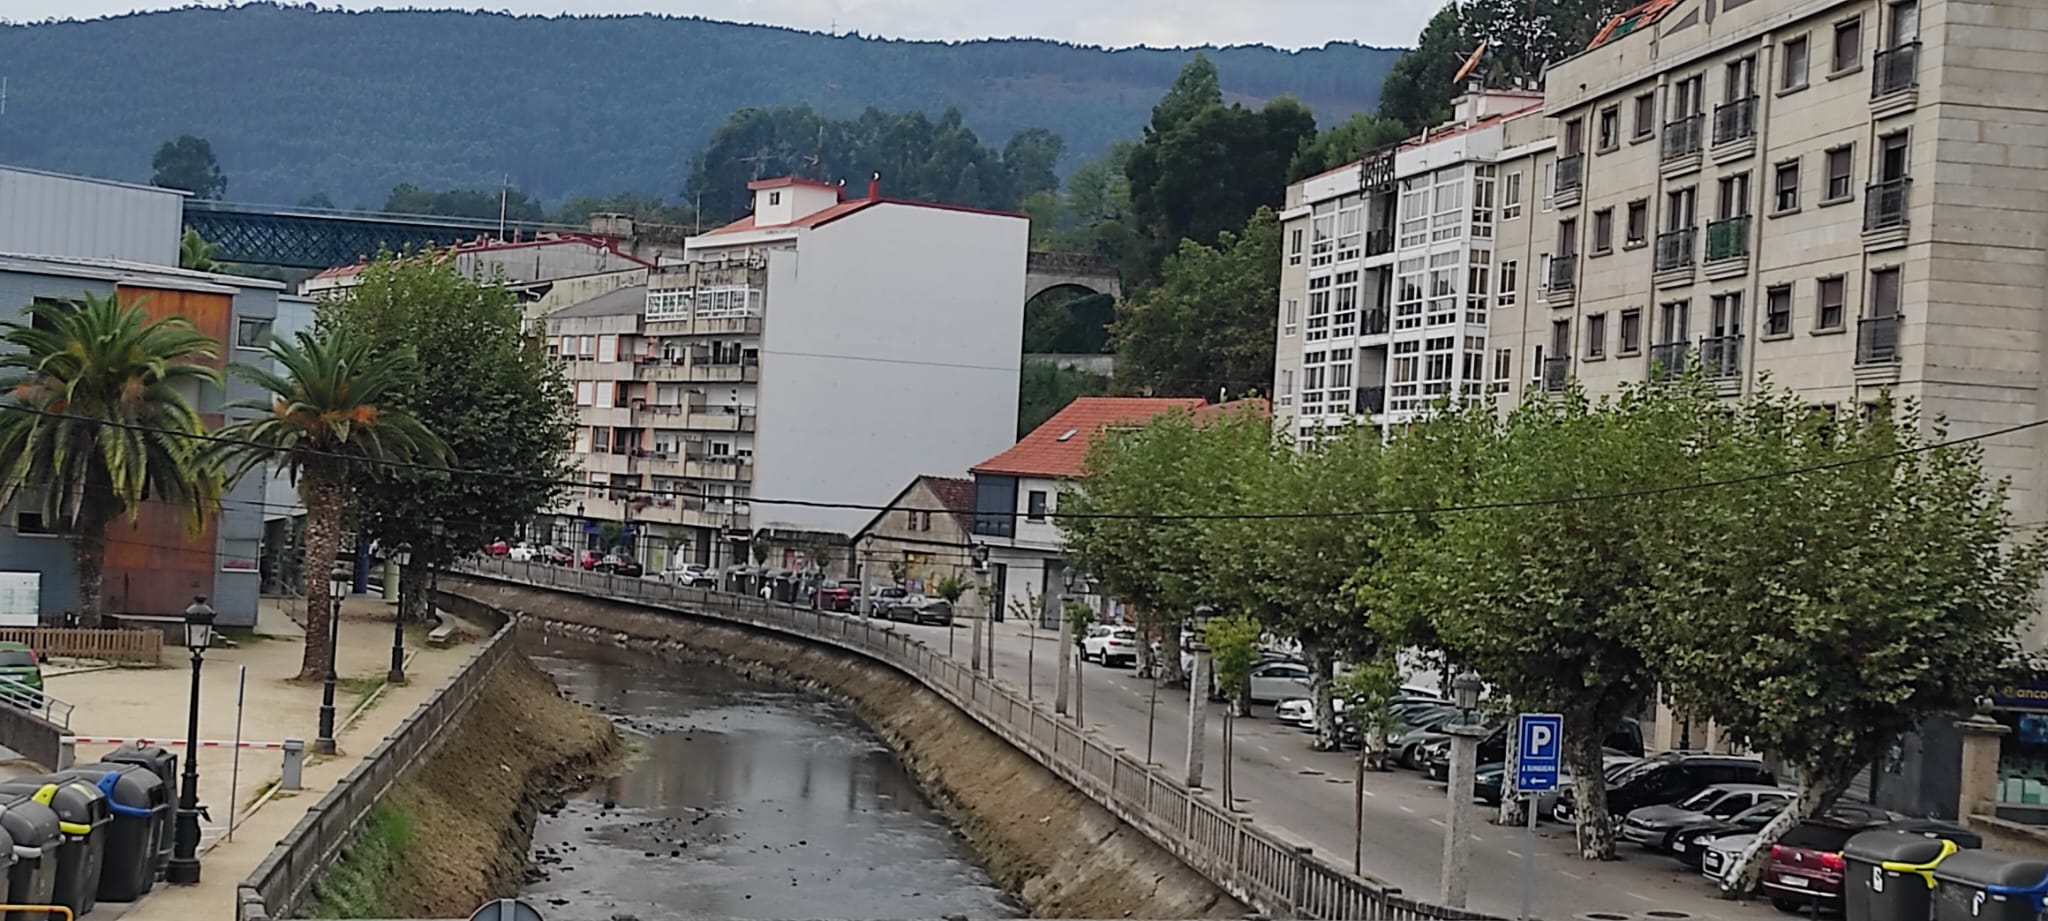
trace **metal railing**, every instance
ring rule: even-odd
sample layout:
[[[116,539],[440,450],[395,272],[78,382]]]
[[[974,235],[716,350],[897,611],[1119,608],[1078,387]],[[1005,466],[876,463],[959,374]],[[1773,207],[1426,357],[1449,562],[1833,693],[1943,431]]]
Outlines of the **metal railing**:
[[[1867,317],[1858,320],[1856,363],[1861,364],[1879,364],[1894,363],[1899,360],[1898,349],[1900,334],[1901,317],[1896,315]]]
[[[1558,158],[1555,169],[1554,194],[1558,196],[1578,192],[1582,186],[1585,155],[1581,153],[1571,153]]]
[[[1362,319],[1362,333],[1366,335],[1374,335],[1385,334],[1389,331],[1390,311],[1385,307],[1377,307],[1365,310]]]
[[[1551,392],[1560,392],[1565,389],[1570,375],[1571,358],[1562,356],[1553,356],[1545,359],[1541,374],[1542,389]]]
[[[1655,245],[1655,271],[1662,271],[1692,267],[1696,261],[1698,228],[1686,228],[1679,230],[1668,231],[1658,234]]]
[[[1392,228],[1379,228],[1368,231],[1365,236],[1365,255],[1370,256],[1376,256],[1394,252],[1394,232]]]
[[[870,619],[824,612],[742,595],[492,558],[457,567],[473,575],[601,598],[632,601],[654,609],[719,620],[792,635],[860,653],[914,678],[1236,897],[1274,917],[1384,921],[1492,921],[1492,916],[1418,902],[1379,881],[1357,876],[1301,845],[1260,828],[1247,816],[1185,786],[1166,769],[1150,765],[1079,728],[1003,684],[992,681],[913,636]]]
[[[1656,379],[1667,379],[1678,376],[1684,370],[1690,343],[1682,341],[1652,345],[1649,352],[1650,375]]]
[[[12,678],[0,677],[0,703],[35,716],[68,731],[70,726],[74,705],[45,691],[28,685]]]
[[[1706,226],[1707,236],[1705,261],[1711,263],[1724,260],[1744,258],[1749,254],[1748,244],[1751,219],[1747,214],[1711,222]]]
[[[1918,52],[1922,43],[1916,40],[1876,52],[1873,60],[1872,98],[1875,99],[1917,88],[1918,82]]]
[[[1354,413],[1358,415],[1372,415],[1384,412],[1386,387],[1377,387],[1359,388],[1356,393],[1354,405]]]
[[[1757,98],[1753,96],[1715,106],[1712,140],[1715,147],[1753,137],[1756,131],[1755,120]]]
[[[1563,293],[1574,290],[1576,282],[1576,253],[1567,252],[1553,256],[1549,268],[1549,276],[1546,280],[1546,290]]]
[[[1702,116],[1698,113],[1676,119],[1664,125],[1661,146],[1662,159],[1668,161],[1699,153],[1701,149]]]
[[[1706,377],[1718,379],[1735,377],[1740,375],[1741,348],[1745,338],[1741,333],[1735,333],[1719,336],[1703,337],[1700,343],[1702,371]]]
[[[1908,176],[1869,184],[1866,191],[1864,231],[1873,231],[1905,227],[1907,223],[1907,210],[1912,180]]]

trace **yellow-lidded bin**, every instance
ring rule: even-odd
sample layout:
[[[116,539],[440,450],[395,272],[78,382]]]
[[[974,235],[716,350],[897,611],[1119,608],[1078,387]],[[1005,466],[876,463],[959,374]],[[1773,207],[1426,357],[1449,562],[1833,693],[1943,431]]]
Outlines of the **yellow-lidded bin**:
[[[1843,852],[1846,866],[1843,889],[1843,908],[1846,921],[1930,921],[1934,904],[1935,868],[1961,848],[1956,841],[1923,833],[1890,828],[1862,832],[1848,841]]]

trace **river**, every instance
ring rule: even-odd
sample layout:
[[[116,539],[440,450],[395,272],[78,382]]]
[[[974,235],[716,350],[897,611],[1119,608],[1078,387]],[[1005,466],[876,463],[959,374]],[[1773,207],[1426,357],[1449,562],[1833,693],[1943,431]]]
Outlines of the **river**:
[[[534,833],[534,857],[544,877],[531,881],[521,894],[551,917],[610,919],[791,919],[1016,918],[1025,914],[995,883],[942,813],[932,806],[883,742],[845,706],[816,695],[772,687],[719,667],[668,662],[643,654],[536,634],[524,637],[528,654],[569,696],[609,715],[638,749],[622,775],[571,799],[555,814],[542,816]]]

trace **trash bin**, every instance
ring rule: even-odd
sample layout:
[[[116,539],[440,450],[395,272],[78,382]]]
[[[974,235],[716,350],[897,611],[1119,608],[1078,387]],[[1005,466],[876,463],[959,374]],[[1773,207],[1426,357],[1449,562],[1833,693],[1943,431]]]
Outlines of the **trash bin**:
[[[52,902],[70,907],[78,916],[87,913],[95,906],[103,868],[108,826],[111,821],[109,802],[96,786],[80,781],[45,775],[0,784],[0,793],[27,794],[32,801],[50,808],[57,816],[60,842],[56,856],[57,868]]]
[[[159,830],[170,825],[173,817],[166,787],[154,773],[143,766],[100,763],[75,768],[55,775],[92,784],[107,798],[111,815],[97,897],[103,901],[130,902],[153,889],[161,860],[167,860],[168,852],[158,852],[158,841],[169,841]]]
[[[0,798],[0,831],[6,831],[11,843],[7,876],[9,901],[15,904],[47,905],[53,902],[58,864],[57,852],[62,843],[59,819],[51,809],[19,793]],[[45,921],[44,912],[15,911],[7,914],[5,921]]]
[[[1933,908],[1934,868],[1960,849],[1955,842],[1917,832],[1886,828],[1861,833],[1849,839],[1842,852],[1846,862],[1843,910],[1847,921],[1928,921]]]
[[[2043,895],[2048,892],[2048,861],[2028,859],[1991,850],[1963,850],[1945,859],[1935,871],[1935,918],[1939,921],[2036,921],[2043,908]]]
[[[173,847],[176,805],[179,791],[178,756],[162,747],[154,746],[137,747],[131,745],[118,748],[101,759],[102,764],[133,764],[145,767],[161,779],[167,801],[172,804],[172,816],[159,826],[156,850],[159,856],[155,864],[157,878],[161,880]]]

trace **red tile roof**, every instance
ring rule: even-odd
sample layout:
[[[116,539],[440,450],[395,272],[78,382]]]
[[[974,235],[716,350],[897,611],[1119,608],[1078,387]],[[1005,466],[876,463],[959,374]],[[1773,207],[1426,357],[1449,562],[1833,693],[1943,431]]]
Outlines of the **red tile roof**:
[[[1194,410],[1206,404],[1202,398],[1151,398],[1083,397],[1068,405],[1009,449],[972,468],[971,473],[1052,478],[1071,478],[1083,475],[1083,462],[1094,439],[1108,426],[1139,424],[1176,409]]]
[[[838,192],[841,187],[836,184],[807,178],[786,176],[754,180],[747,187],[749,191],[755,191],[800,186],[824,189]]]
[[[971,530],[975,499],[974,483],[971,479],[924,476],[919,480],[929,487],[942,506],[955,517],[963,529]]]
[[[1653,24],[1676,7],[1678,0],[1649,0],[1612,17],[1606,22],[1587,47],[1597,47],[1613,38],[1630,33],[1645,25]]]
[[[1023,214],[962,206],[887,198],[874,199],[863,198],[844,201],[787,223],[766,225],[757,225],[753,215],[704,233],[709,236],[757,231],[816,228],[877,206],[891,205],[1023,219],[1028,217]]]
[[[1402,149],[1410,149],[1435,143],[1439,141],[1488,127],[1542,108],[1544,103],[1538,102],[1518,109],[1481,118],[1469,125],[1463,125],[1453,129],[1436,131],[1402,142]]]
[[[1241,399],[1220,404],[1213,404],[1201,406],[1194,411],[1194,416],[1197,422],[1209,422],[1235,412],[1248,411],[1267,419],[1271,419],[1271,404],[1266,398],[1254,398]]]

